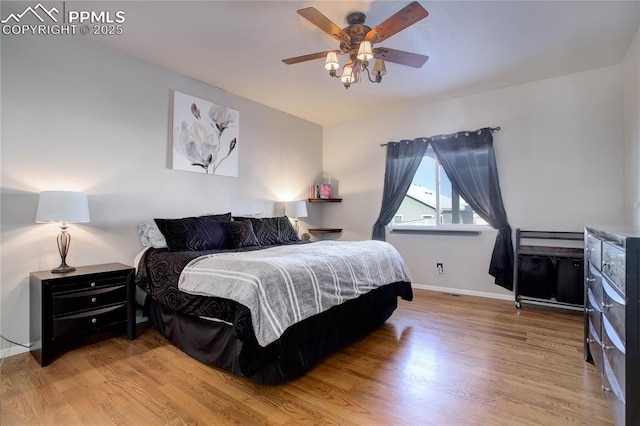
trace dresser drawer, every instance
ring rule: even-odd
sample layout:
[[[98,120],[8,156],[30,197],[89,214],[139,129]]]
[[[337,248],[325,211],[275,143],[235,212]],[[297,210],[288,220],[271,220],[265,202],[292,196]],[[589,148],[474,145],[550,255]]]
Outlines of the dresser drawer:
[[[623,249],[608,242],[603,242],[602,269],[603,272],[624,295],[625,293],[625,252]]]
[[[589,320],[589,332],[588,336],[587,341],[589,347],[589,351],[593,360],[595,366],[602,380],[604,375],[603,366],[603,358],[602,345],[600,337],[599,338],[600,333],[599,329],[596,331],[594,324]]]
[[[52,308],[52,314],[56,316],[65,314],[114,304],[127,301],[127,283],[118,285],[103,287],[98,287],[91,290],[80,291],[59,293],[55,293],[52,298],[53,305]]]
[[[611,372],[615,378],[618,386],[624,395],[625,387],[625,346],[617,335],[611,324],[608,320],[606,316],[603,316],[603,325],[602,340],[603,356],[606,360],[611,368]],[[613,382],[610,377],[610,382]]]
[[[604,301],[602,305],[602,311],[612,329],[621,342],[622,346],[626,345],[625,318],[626,303],[624,299],[612,286],[607,279],[602,280],[604,292]]]
[[[585,249],[586,260],[594,265],[599,269],[601,268],[601,251],[602,243],[600,239],[591,235],[587,235],[587,245]]]
[[[594,329],[594,335],[600,343],[602,340],[602,317],[601,304],[597,303],[590,288],[587,291],[587,296],[586,311],[588,318]]]
[[[54,338],[73,333],[96,329],[94,330],[119,322],[127,322],[127,303],[122,304],[79,313],[60,317],[53,319],[53,336]]]
[[[601,306],[604,301],[602,285],[602,276],[600,270],[596,269],[594,265],[590,264],[587,272],[586,283],[587,290],[591,290],[592,293],[598,306]]]
[[[625,396],[617,382],[612,367],[609,363],[607,357],[603,358],[604,364],[603,391],[605,391],[607,399],[613,415],[615,426],[622,426],[626,425],[625,420]]]

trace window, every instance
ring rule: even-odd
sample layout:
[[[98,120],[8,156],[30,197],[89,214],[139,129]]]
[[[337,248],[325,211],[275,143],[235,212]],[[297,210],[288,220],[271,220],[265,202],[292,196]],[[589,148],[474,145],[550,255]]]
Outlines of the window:
[[[401,205],[395,215],[393,221],[390,225],[392,229],[409,229],[415,227],[439,227],[477,225],[487,225],[487,223],[476,214],[465,200],[456,192],[444,170],[440,164],[433,150],[429,148],[425,154]]]

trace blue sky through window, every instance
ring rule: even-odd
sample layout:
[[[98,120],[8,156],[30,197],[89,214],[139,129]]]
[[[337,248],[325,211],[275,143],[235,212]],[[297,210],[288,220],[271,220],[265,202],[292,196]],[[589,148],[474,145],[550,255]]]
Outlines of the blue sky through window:
[[[420,185],[435,191],[436,187],[435,164],[436,164],[434,158],[429,156],[425,156],[422,161],[413,179],[413,183]],[[443,196],[451,197],[451,183],[441,167],[441,172],[440,176],[441,182],[441,187],[440,189]]]

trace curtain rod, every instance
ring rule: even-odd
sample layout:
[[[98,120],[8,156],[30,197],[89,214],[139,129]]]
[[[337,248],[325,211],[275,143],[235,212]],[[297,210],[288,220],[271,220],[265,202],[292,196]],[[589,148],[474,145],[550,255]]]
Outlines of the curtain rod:
[[[498,131],[502,130],[500,126],[496,126],[498,127],[490,128],[491,132]],[[387,143],[381,143],[380,146],[381,147],[387,146],[390,143],[392,143],[393,142],[389,142]],[[429,137],[427,138],[422,138],[425,139],[430,139],[433,137]]]

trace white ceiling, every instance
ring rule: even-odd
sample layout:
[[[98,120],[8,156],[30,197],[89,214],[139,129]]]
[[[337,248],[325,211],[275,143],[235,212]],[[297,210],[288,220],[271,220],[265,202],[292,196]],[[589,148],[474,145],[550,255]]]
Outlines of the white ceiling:
[[[345,15],[350,11],[363,11],[367,16],[366,24],[373,28],[410,2],[406,1],[144,1],[140,2],[109,2],[103,9],[125,11],[124,34],[119,36],[98,36],[95,40],[157,65],[197,79],[239,95],[322,125],[349,120],[412,102],[449,98],[621,63],[640,24],[640,1],[420,1],[430,15],[379,45],[430,56],[421,70],[389,63],[382,84],[361,83],[344,90],[338,79],[332,79],[324,69],[322,59],[294,65],[284,65],[280,59],[337,48],[338,42],[296,13],[297,9],[313,6],[340,27],[346,26]],[[97,3],[90,3],[90,9],[98,9]]]

